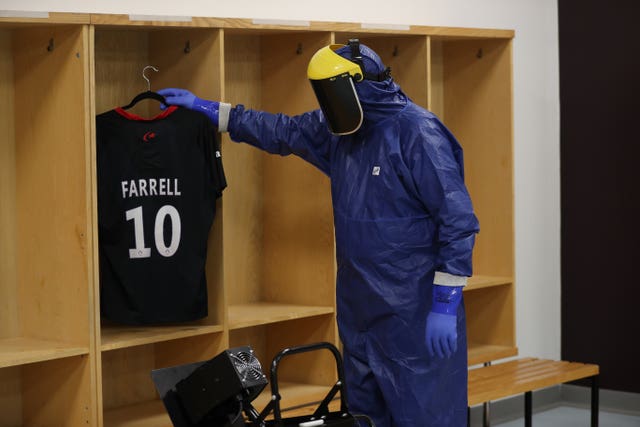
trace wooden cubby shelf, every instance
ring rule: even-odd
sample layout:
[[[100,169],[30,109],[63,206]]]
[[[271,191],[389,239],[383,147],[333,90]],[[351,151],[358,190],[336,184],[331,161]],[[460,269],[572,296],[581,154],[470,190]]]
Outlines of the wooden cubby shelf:
[[[205,99],[219,100],[255,109],[296,115],[319,107],[305,73],[310,59],[319,48],[355,37],[376,50],[410,99],[437,114],[464,148],[465,178],[481,226],[473,256],[474,275],[465,289],[469,364],[474,365],[516,355],[513,203],[512,30],[409,26],[398,30],[367,28],[359,23],[310,22],[300,26],[231,18],[197,17],[174,22],[152,21],[125,15],[49,13],[47,17],[0,17],[0,146],[0,423],[0,427],[52,425],[58,427],[172,427],[150,375],[151,370],[208,360],[228,348],[250,345],[267,374],[273,358],[285,348],[324,341],[339,346],[335,293],[336,259],[330,179],[297,157],[270,155],[222,135],[221,154],[228,186],[216,205],[216,216],[208,236],[206,267],[208,316],[192,323],[157,326],[122,326],[101,319],[95,116],[127,103],[147,87],[141,73],[144,67],[151,64],[160,70],[150,76],[150,90],[180,86]],[[324,397],[336,380],[335,361],[330,353],[321,351],[294,355],[278,369],[283,410],[305,412]],[[149,119],[159,112],[156,101],[143,101],[129,111]],[[269,385],[253,403],[261,411],[269,401]]]
[[[278,322],[328,314],[332,314],[334,311],[333,307],[327,306],[311,306],[271,303],[264,302],[258,303],[235,305],[229,306],[229,329],[231,330],[268,324]]]
[[[63,358],[73,356],[84,355],[89,354],[89,347],[83,347],[67,343],[31,338],[6,338],[0,340],[0,368],[15,366],[31,363]]]
[[[284,382],[279,382],[278,386],[281,397],[281,410],[286,411],[291,410],[300,406],[312,403],[321,402],[330,390],[332,386],[323,386],[319,385]],[[260,411],[265,408],[271,399],[271,392],[270,385],[267,385],[263,391],[252,403],[255,408]]]
[[[467,285],[462,289],[466,292],[489,287],[498,286],[507,286],[513,283],[513,277],[498,277],[478,275],[474,275],[474,276],[468,279]]]
[[[161,400],[152,400],[105,411],[104,420],[105,427],[173,427]],[[279,390],[282,397],[281,408],[285,417],[290,416],[289,412],[297,410],[300,406],[309,406],[321,402],[329,391],[331,387],[307,384],[291,383],[279,383]],[[260,412],[265,408],[271,399],[270,385],[267,385],[261,394],[250,403]]]
[[[490,362],[496,360],[518,355],[518,349],[514,346],[503,345],[481,344],[470,342],[468,344],[468,362],[469,366]]]
[[[171,421],[161,400],[153,400],[129,405],[114,409],[106,410],[104,414],[104,427],[173,427]]]
[[[101,350],[106,351],[135,346],[201,335],[220,332],[224,331],[222,325],[209,325],[205,326],[195,325],[177,325],[175,326],[141,327],[124,327],[120,326],[116,327],[112,326],[102,328]]]

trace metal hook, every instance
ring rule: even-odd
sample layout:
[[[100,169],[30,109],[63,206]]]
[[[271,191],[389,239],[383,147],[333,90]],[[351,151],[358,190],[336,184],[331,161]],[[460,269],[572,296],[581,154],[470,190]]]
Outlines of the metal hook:
[[[147,81],[148,91],[150,91],[150,82],[149,78],[145,75],[145,71],[150,68],[157,72],[160,70],[158,68],[154,66],[148,65],[149,66],[145,66],[142,72],[142,74],[143,78]]]
[[[298,43],[296,50],[296,54],[298,55],[302,54],[303,50],[303,48],[302,43]]]
[[[393,49],[392,56],[397,57],[399,54],[399,50],[397,45],[395,45]]]

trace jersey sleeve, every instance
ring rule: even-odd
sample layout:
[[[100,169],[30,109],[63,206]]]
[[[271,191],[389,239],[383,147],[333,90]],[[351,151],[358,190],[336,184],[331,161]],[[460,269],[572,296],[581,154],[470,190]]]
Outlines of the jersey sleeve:
[[[222,159],[221,143],[220,134],[208,120],[203,123],[203,134],[205,150],[205,155],[207,159],[208,169],[208,178],[216,197],[216,198],[221,197],[223,191],[227,186],[226,177],[224,171]]]

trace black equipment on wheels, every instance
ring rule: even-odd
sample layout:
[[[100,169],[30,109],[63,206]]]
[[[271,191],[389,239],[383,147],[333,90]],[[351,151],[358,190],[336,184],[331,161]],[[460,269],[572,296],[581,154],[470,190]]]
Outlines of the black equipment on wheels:
[[[363,419],[369,427],[374,427],[373,423],[366,415],[352,415],[348,409],[342,359],[337,347],[327,342],[317,343],[286,348],[278,353],[273,359],[270,370],[271,400],[261,412],[257,411],[251,403],[267,384],[266,376],[262,372],[261,366],[250,346],[245,346],[226,350],[208,361],[173,367],[153,370],[152,378],[168,412],[174,427],[313,427],[317,426],[338,427],[359,427],[358,419]],[[324,349],[330,351],[335,357],[338,379],[312,414],[283,419],[280,404],[281,396],[279,390],[277,373],[280,362],[287,356]],[[338,411],[330,411],[329,406],[339,392],[340,406]]]

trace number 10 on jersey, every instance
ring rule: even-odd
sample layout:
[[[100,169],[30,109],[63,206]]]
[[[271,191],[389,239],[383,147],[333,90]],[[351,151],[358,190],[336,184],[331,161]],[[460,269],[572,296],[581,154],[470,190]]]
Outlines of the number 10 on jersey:
[[[174,255],[179,247],[181,234],[181,221],[179,213],[176,208],[170,205],[164,205],[158,211],[155,218],[154,237],[156,249],[161,256],[166,257],[170,257]],[[129,258],[131,259],[151,257],[151,248],[145,247],[144,234],[143,212],[142,206],[126,211],[126,221],[133,220],[135,241],[135,248],[129,248]],[[171,241],[169,246],[165,246],[164,225],[167,215],[171,223]]]

